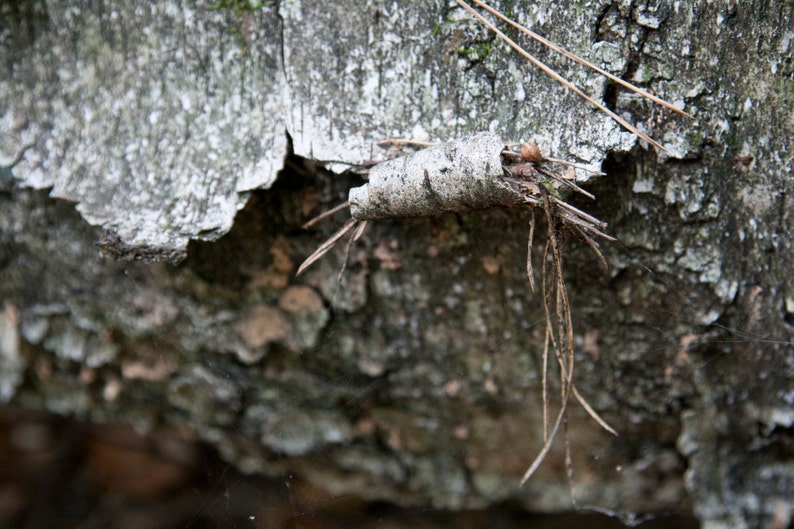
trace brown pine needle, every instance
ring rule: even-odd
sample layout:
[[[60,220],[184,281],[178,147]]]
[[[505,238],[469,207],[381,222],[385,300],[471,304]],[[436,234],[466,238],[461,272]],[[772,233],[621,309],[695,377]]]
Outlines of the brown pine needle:
[[[576,183],[571,180],[564,178],[557,174],[551,172],[539,167],[537,170],[538,172],[555,181],[569,188],[594,200],[595,196],[591,193],[578,186]]]
[[[310,227],[324,219],[332,215],[349,207],[349,203],[350,202],[346,201],[322,213],[305,223],[301,228],[306,229]]]
[[[605,76],[611,80],[649,100],[657,104],[691,119],[694,119],[693,116],[656,96],[610,73],[554,43],[543,37],[526,27],[518,23],[479,0],[470,0],[475,4],[527,35],[538,42],[574,61],[587,67]]]
[[[615,430],[602,418],[597,413],[581,395],[578,391],[573,385],[572,390],[575,397],[580,404],[595,421],[604,429],[613,435],[618,436],[617,430]]]
[[[601,252],[597,242],[587,235],[582,229],[577,226],[573,226],[573,230],[591,249],[595,254],[599,261],[604,267],[605,271],[609,269],[608,265],[602,253]]]
[[[563,403],[563,408],[558,413],[555,423],[544,444],[541,450],[520,480],[520,485],[523,485],[534,473],[545,458],[551,448],[555,437],[566,411],[566,403]]]
[[[613,237],[598,230],[598,228],[603,229],[607,226],[596,218],[577,208],[563,201],[555,200],[555,202],[563,211],[559,213],[565,220],[577,225],[587,231],[593,233],[606,240],[613,241],[618,241]]]
[[[351,239],[352,243],[358,241],[363,234],[368,224],[368,221],[364,220],[366,221],[362,221],[354,233]]]
[[[430,142],[407,139],[399,138],[388,138],[377,142],[377,145],[383,147],[389,147],[387,146],[397,147],[402,145],[406,145],[420,147],[428,147],[435,146],[439,144],[438,142]]]
[[[597,176],[606,176],[606,173],[598,170],[593,169],[584,165],[559,159],[547,157],[544,157],[544,161],[554,162],[559,164],[573,167],[577,169],[583,170]]]
[[[584,99],[609,116],[623,127],[651,145],[667,153],[667,149],[631,124],[603,105],[590,97],[573,84],[564,78],[555,71],[530,54],[490,22],[481,15],[463,0],[455,0],[459,5],[465,9],[492,31],[501,39],[534,65],[558,82]]]
[[[535,292],[535,285],[532,258],[532,249],[534,236],[535,222],[535,213],[533,209],[529,223],[529,231],[527,249],[527,275],[530,286],[533,293]]]
[[[335,233],[327,240],[312,254],[301,264],[296,273],[296,276],[298,276],[316,261],[326,254],[334,245],[341,238],[358,224],[361,221],[351,218]]]
[[[346,246],[342,267],[341,267],[337,277],[337,289],[342,283],[344,273],[346,269],[349,258],[353,245],[363,234],[367,225],[368,221],[361,221],[349,240]],[[335,299],[336,294],[334,294]]]

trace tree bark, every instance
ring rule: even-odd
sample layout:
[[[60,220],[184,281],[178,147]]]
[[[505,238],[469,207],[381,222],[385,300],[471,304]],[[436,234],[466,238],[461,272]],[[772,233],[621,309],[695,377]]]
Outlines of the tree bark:
[[[171,427],[215,445],[226,459],[246,471],[274,473],[290,468],[334,493],[449,508],[475,507],[514,499],[537,511],[571,509],[562,441],[523,489],[517,481],[542,445],[541,368],[545,320],[541,295],[530,291],[526,276],[527,211],[498,210],[375,222],[347,256],[344,243],[298,279],[294,269],[344,220],[340,215],[307,232],[300,225],[344,199],[358,178],[341,170],[387,156],[374,142],[388,138],[446,141],[488,129],[507,141],[536,141],[547,155],[602,167],[608,176],[579,180],[598,198],[570,200],[607,224],[619,243],[601,245],[609,269],[605,271],[588,247],[573,238],[565,241],[564,263],[577,347],[576,386],[620,436],[606,434],[573,403],[569,427],[577,501],[623,515],[690,509],[706,527],[767,527],[790,517],[794,492],[794,282],[790,269],[794,220],[789,192],[794,154],[794,93],[791,2],[501,2],[516,19],[616,75],[642,85],[694,115],[695,121],[650,106],[598,76],[528,43],[533,53],[668,147],[666,154],[638,144],[631,134],[526,63],[454,4],[445,1],[336,3],[285,0],[273,6],[203,2],[85,2],[76,7],[60,2],[0,3],[0,302],[0,397],[2,401],[96,421],[124,420],[143,430]],[[540,263],[543,239],[532,250]]]

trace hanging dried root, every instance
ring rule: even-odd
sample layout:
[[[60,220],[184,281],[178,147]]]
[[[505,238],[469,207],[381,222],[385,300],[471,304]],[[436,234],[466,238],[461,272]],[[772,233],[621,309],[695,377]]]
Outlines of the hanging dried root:
[[[570,444],[567,435],[567,407],[570,396],[574,395],[585,410],[602,428],[617,436],[617,432],[602,419],[576,389],[573,380],[574,369],[573,326],[570,306],[563,276],[563,263],[562,238],[566,232],[566,223],[556,210],[562,202],[554,200],[546,189],[540,188],[547,225],[547,241],[543,256],[542,281],[542,291],[546,321],[542,382],[544,445],[519,482],[523,484],[533,475],[550,450],[560,426],[564,426],[564,436],[566,468],[571,497],[575,501],[573,490],[573,472],[570,453]],[[553,351],[558,364],[561,385],[560,408],[550,432],[549,429],[549,406],[547,378],[549,348]],[[603,257],[595,246],[595,252],[602,261]],[[581,231],[579,227],[573,225],[573,231]],[[588,235],[581,234],[594,244]]]

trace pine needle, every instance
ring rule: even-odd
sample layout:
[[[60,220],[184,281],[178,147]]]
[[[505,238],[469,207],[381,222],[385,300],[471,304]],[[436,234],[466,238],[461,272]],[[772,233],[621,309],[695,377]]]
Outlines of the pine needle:
[[[383,147],[397,147],[405,145],[411,146],[422,147],[427,147],[434,146],[440,144],[437,142],[431,142],[408,139],[400,138],[388,138],[377,142],[377,145]]]
[[[296,273],[297,277],[310,266],[324,255],[334,246],[336,242],[357,225],[361,221],[351,218],[335,233],[327,240],[301,264]]]
[[[613,435],[618,436],[617,430],[615,430],[602,418],[597,413],[581,395],[578,391],[573,385],[572,390],[575,397],[580,404],[587,412],[603,429],[607,431]]]
[[[569,166],[588,172],[597,176],[606,176],[606,173],[596,170],[584,165],[559,159],[548,157],[544,157],[544,161],[554,162],[559,164]]]
[[[529,231],[527,247],[527,275],[530,286],[533,293],[535,292],[535,284],[532,257],[532,249],[534,236],[535,222],[535,212],[533,208],[529,223]]]
[[[564,78],[555,71],[529,53],[516,43],[489,21],[481,15],[463,0],[455,0],[459,5],[464,8],[501,39],[534,65],[558,82],[581,97],[617,122],[626,129],[651,145],[667,153],[667,149],[631,124],[603,105],[590,97],[573,84]]]
[[[346,201],[322,213],[305,223],[301,228],[306,229],[310,227],[324,219],[332,215],[349,207],[349,203],[350,202]]]
[[[693,116],[656,96],[610,73],[552,42],[513,20],[479,0],[470,0],[475,4],[527,35],[538,42],[574,61],[587,67],[605,76],[611,80],[647,99],[663,107],[673,111],[694,120]]]

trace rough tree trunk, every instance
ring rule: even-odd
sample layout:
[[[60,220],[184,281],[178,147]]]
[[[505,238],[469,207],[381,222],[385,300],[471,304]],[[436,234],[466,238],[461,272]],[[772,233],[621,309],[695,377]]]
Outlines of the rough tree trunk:
[[[243,2],[4,2],[0,4],[0,244],[0,400],[97,421],[124,420],[144,430],[174,427],[209,442],[242,470],[275,473],[289,467],[333,492],[448,508],[482,506],[514,497],[535,511],[570,509],[561,442],[525,488],[516,483],[542,444],[540,388],[544,316],[539,294],[530,292],[525,275],[528,212],[499,210],[408,221],[378,221],[351,252],[348,268],[338,283],[344,244],[296,280],[295,267],[343,221],[337,216],[311,232],[298,229],[305,220],[343,200],[356,177],[326,172],[385,156],[373,143],[390,136],[444,141],[487,129],[510,141],[534,139],[551,155],[603,167],[607,175],[584,184],[598,199],[575,203],[608,223],[620,243],[603,245],[608,272],[578,240],[566,240],[565,266],[578,348],[577,388],[621,435],[609,436],[574,405],[569,426],[578,501],[618,512],[694,511],[705,527],[762,527],[790,516],[794,494],[794,279],[791,272],[794,211],[790,198],[794,126],[794,6],[789,2],[501,2],[501,8],[556,42],[693,113],[695,121],[653,108],[595,75],[529,44],[537,55],[668,147],[669,153],[654,152],[511,52],[453,3],[442,0],[349,3],[291,0],[252,9]]]

